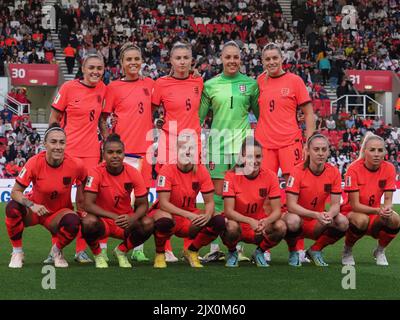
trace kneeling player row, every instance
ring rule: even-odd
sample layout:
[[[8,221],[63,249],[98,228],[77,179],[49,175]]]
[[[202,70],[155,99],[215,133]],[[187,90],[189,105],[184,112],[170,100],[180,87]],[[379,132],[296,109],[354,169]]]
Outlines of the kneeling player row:
[[[366,234],[379,239],[378,246],[374,253],[379,265],[387,265],[384,249],[399,231],[400,219],[392,209],[392,195],[395,188],[395,174],[393,166],[383,160],[385,149],[382,139],[374,135],[367,136],[362,147],[360,159],[350,166],[346,175],[346,187],[349,197],[340,209],[341,180],[338,169],[326,163],[330,145],[325,137],[318,134],[311,137],[307,143],[308,156],[304,164],[295,168],[288,181],[287,194],[287,211],[281,213],[280,190],[276,174],[261,169],[262,148],[251,136],[245,140],[238,164],[226,174],[223,191],[225,208],[221,215],[215,213],[213,197],[214,189],[209,173],[203,165],[195,165],[194,140],[189,136],[180,136],[178,140],[178,163],[162,166],[157,183],[159,200],[148,210],[147,191],[140,173],[135,169],[124,163],[124,146],[117,135],[111,135],[104,144],[103,158],[105,162],[88,173],[85,188],[82,184],[86,177],[82,164],[64,154],[65,144],[65,134],[60,127],[52,126],[45,134],[46,151],[30,159],[19,176],[12,192],[12,200],[6,207],[6,223],[13,250],[10,267],[19,268],[23,266],[22,235],[24,227],[42,224],[58,239],[51,249],[56,267],[67,267],[68,263],[63,256],[62,249],[74,239],[80,230],[94,254],[96,267],[103,268],[108,266],[106,257],[100,251],[99,240],[110,236],[123,240],[114,252],[121,267],[132,267],[126,254],[130,249],[143,243],[153,234],[156,242],[156,254],[154,265],[157,269],[166,267],[164,252],[166,241],[173,235],[189,239],[190,243],[185,251],[185,256],[192,267],[203,267],[198,258],[198,250],[220,236],[229,250],[226,267],[238,267],[237,242],[242,241],[258,245],[252,257],[258,266],[267,267],[263,252],[277,245],[284,237],[289,245],[289,265],[301,266],[296,243],[303,237],[314,239],[315,243],[307,251],[308,256],[319,266],[326,266],[321,253],[325,246],[334,243],[346,234],[346,244],[342,260],[343,264],[354,264],[351,249],[356,241]],[[78,185],[77,196],[77,213],[72,210],[71,187],[74,182]],[[205,206],[203,211],[196,208],[196,197],[200,191],[203,195]],[[25,198],[23,191],[32,181],[33,191]],[[131,204],[132,191],[135,197],[133,210]],[[325,207],[330,197],[330,208],[326,212]],[[384,193],[384,205],[380,205],[380,199]]]

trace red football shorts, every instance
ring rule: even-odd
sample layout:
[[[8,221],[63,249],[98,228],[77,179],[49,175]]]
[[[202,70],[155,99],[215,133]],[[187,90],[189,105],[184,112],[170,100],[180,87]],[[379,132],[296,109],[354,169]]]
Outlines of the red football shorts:
[[[32,214],[31,216],[31,220],[27,221],[29,226],[33,226],[38,224],[42,225],[47,229],[50,231],[50,225],[53,220],[61,214],[70,213],[75,213],[72,209],[66,208],[64,208],[59,210],[54,213],[46,214],[48,215],[39,216],[36,214]]]
[[[301,141],[298,141],[293,144],[289,146],[279,149],[271,149],[263,148],[263,155],[262,168],[266,168],[271,170],[277,173],[280,167],[283,174],[289,174],[294,167],[302,161],[302,151],[303,149]]]
[[[249,224],[245,223],[238,223],[240,224],[241,232],[240,240],[238,241],[243,241],[243,242],[252,244],[256,244],[256,234]],[[268,216],[264,214],[260,214],[256,216],[253,219],[260,220],[267,217]]]
[[[125,230],[115,224],[115,221],[112,219],[101,217],[100,219],[102,222],[105,228],[105,236],[103,237],[110,237],[119,239],[123,240],[125,237],[125,233],[124,235]]]
[[[305,238],[315,240],[318,238],[315,235],[315,227],[318,223],[318,220],[316,219],[302,219],[303,223],[302,230],[301,238]]]
[[[175,225],[173,229],[173,234],[178,237],[184,238],[188,238],[189,236],[189,230],[192,223],[189,219],[178,215],[172,214],[172,217],[175,222]],[[184,208],[186,210],[196,214],[200,214],[201,210],[196,208],[192,209]],[[153,218],[158,209],[154,208],[149,211],[148,216]]]

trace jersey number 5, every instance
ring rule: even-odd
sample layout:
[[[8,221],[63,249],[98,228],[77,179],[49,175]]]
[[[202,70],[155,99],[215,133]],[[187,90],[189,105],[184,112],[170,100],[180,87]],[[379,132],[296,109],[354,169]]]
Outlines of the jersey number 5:
[[[95,109],[91,110],[89,116],[89,120],[92,121],[95,119],[95,110],[93,110]]]

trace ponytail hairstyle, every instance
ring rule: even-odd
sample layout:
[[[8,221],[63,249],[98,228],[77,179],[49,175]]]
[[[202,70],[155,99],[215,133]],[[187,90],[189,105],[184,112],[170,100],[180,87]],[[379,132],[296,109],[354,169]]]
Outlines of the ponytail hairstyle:
[[[83,58],[81,66],[84,67],[88,60],[92,58],[96,58],[103,62],[103,66],[104,64],[104,60],[103,56],[97,53],[92,53],[85,55]]]
[[[240,47],[235,41],[231,40],[223,44],[221,51],[221,55],[225,48],[230,47],[234,47],[238,49],[240,53],[241,51]]]
[[[49,133],[55,131],[59,131],[63,133],[66,136],[64,129],[61,127],[59,123],[55,122],[54,122],[50,124],[48,128],[45,132],[44,137],[44,142],[46,142],[47,138]]]
[[[103,145],[103,152],[105,151],[106,147],[109,143],[114,143],[112,142],[120,143],[122,146],[124,150],[125,148],[125,146],[121,139],[119,135],[115,133],[113,133],[108,136]]]
[[[174,43],[170,51],[170,57],[172,56],[173,52],[177,49],[186,49],[190,51],[192,55],[192,48],[190,44],[182,41],[178,41]]]
[[[245,157],[247,153],[247,148],[250,147],[258,147],[262,149],[262,145],[253,137],[255,136],[247,136],[244,140],[242,144],[238,159],[237,160],[236,164],[233,166],[231,170],[234,171],[238,168],[243,168],[245,165]]]
[[[360,153],[358,159],[364,159],[365,157],[365,152],[368,142],[374,140],[378,140],[385,144],[383,138],[377,135],[370,131],[367,131],[367,132],[364,137],[360,150]],[[385,155],[387,151],[385,147]]]
[[[270,50],[277,50],[281,57],[283,57],[282,51],[281,48],[275,43],[271,42],[267,44],[263,47],[262,52],[261,58],[262,56],[263,58],[263,56],[265,52],[265,51]]]
[[[309,149],[312,141],[318,138],[325,140],[329,148],[330,144],[328,138],[324,135],[320,133],[315,132],[314,134],[310,136],[306,143],[307,149]],[[310,162],[310,155],[307,155],[307,157],[304,162],[303,167],[304,170],[308,168],[309,168]]]

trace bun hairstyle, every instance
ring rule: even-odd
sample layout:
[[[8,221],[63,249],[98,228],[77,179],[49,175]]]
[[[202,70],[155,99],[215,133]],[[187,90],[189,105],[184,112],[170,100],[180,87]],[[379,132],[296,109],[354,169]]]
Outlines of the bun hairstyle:
[[[385,144],[384,139],[370,131],[367,131],[367,132],[364,137],[360,150],[360,153],[358,159],[364,159],[365,157],[365,152],[368,142],[374,140],[378,140]],[[385,148],[385,152],[386,154],[386,150]]]
[[[244,167],[245,163],[245,161],[244,159],[247,153],[247,148],[250,147],[258,147],[262,149],[262,145],[253,137],[255,136],[247,136],[244,140],[241,147],[239,156],[236,164],[233,166],[232,171],[235,171],[236,168]]]
[[[315,133],[311,136],[310,136],[306,144],[308,150],[310,146],[312,141],[318,138],[325,140],[329,148],[330,144],[328,138],[324,135],[320,133]],[[305,169],[309,168],[310,162],[310,155],[308,155],[304,163],[304,164],[303,168]]]
[[[62,132],[65,136],[66,135],[64,130],[60,125],[59,123],[55,122],[54,122],[50,124],[48,128],[45,132],[44,137],[44,141],[46,141],[49,133],[51,132],[58,131]]]
[[[103,147],[103,151],[105,150],[107,145],[110,143],[120,143],[122,146],[124,150],[125,148],[125,146],[121,139],[119,135],[115,133],[113,133],[109,135],[105,141]]]

